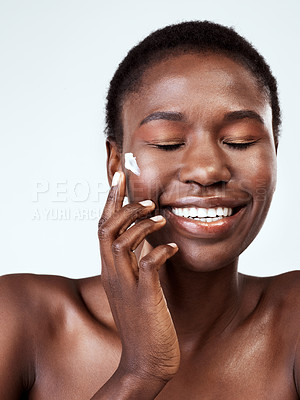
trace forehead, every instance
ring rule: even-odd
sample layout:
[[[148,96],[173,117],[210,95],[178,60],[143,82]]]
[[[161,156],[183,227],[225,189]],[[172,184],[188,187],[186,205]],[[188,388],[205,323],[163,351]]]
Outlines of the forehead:
[[[137,128],[139,123],[151,112],[169,110],[174,110],[182,112],[188,117],[196,116],[204,121],[206,117],[211,117],[213,111],[222,113],[239,109],[249,109],[262,112],[262,108],[270,107],[267,96],[252,73],[240,63],[224,55],[191,53],[174,56],[170,56],[158,62],[146,69],[142,77],[138,90],[127,95],[123,104],[122,119],[124,134]]]

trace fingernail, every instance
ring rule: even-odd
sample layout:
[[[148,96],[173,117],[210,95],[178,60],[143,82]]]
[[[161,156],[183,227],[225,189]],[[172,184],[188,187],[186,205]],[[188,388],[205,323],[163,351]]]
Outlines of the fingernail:
[[[158,216],[154,216],[150,218],[152,221],[157,222],[164,220],[164,217],[160,215],[156,215]]]
[[[177,248],[178,247],[176,243],[168,243],[168,245],[174,248]]]
[[[112,183],[112,187],[117,186],[119,184],[121,176],[120,172],[115,172],[115,173],[113,177]]]
[[[153,205],[153,202],[150,200],[145,200],[138,203],[145,207],[148,207]]]

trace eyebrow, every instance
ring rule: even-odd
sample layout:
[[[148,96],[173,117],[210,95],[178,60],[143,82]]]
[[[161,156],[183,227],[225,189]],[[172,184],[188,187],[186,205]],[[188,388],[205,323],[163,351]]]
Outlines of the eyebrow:
[[[167,111],[163,112],[159,111],[150,114],[146,117],[140,122],[140,126],[154,120],[158,120],[179,121],[184,121],[184,115],[179,112]],[[225,114],[223,120],[227,122],[235,121],[245,119],[252,119],[256,120],[262,124],[264,124],[263,118],[256,112],[252,110],[239,110],[231,112]]]
[[[252,119],[256,120],[262,124],[264,124],[264,121],[262,117],[256,112],[252,110],[238,110],[240,111],[236,111],[230,112],[225,114],[224,119],[225,122],[229,122],[238,120],[247,119]]]
[[[167,111],[165,112],[155,112],[150,114],[146,117],[140,122],[140,126],[154,120],[159,120],[178,121],[182,121],[184,118],[183,114],[179,112]]]

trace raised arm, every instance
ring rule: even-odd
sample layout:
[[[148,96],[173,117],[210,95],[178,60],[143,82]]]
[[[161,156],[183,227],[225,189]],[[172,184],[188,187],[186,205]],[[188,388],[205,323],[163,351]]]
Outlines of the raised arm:
[[[26,306],[21,301],[20,296],[16,282],[16,277],[8,276],[4,276],[0,278],[0,395],[1,399],[18,400],[22,398],[22,394],[29,390],[34,380],[34,367],[30,368],[29,363],[31,349],[26,338],[28,331],[26,324]]]
[[[120,172],[118,181],[114,180],[99,226],[99,235],[102,264],[102,280],[122,343],[122,352],[120,364],[116,372],[104,386],[94,395],[93,399],[109,400],[114,399],[123,400],[127,399],[150,400],[154,399],[167,383],[177,372],[180,360],[178,340],[159,280],[159,269],[177,250],[177,246],[172,244],[159,245],[138,261],[135,256],[134,251],[147,235],[163,227],[165,223],[165,218],[149,218],[155,207],[151,201],[133,204],[122,207],[125,189],[125,176]],[[137,222],[132,227],[128,229],[133,222]]]

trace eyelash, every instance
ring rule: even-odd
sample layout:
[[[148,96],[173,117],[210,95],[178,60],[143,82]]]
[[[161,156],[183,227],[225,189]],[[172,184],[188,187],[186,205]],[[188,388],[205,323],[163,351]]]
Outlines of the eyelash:
[[[244,150],[255,144],[255,142],[238,143],[230,142],[223,142],[223,143],[232,148],[236,150]]]
[[[222,142],[226,145],[233,149],[238,150],[244,150],[255,144],[255,142],[238,143],[230,142]],[[178,143],[176,144],[168,144],[164,145],[156,144],[155,147],[161,150],[166,151],[174,151],[178,149],[183,146],[183,143]]]
[[[182,146],[184,145],[182,143],[178,143],[176,144],[168,144],[164,145],[156,144],[155,147],[162,150],[167,151],[173,151],[178,149]]]

